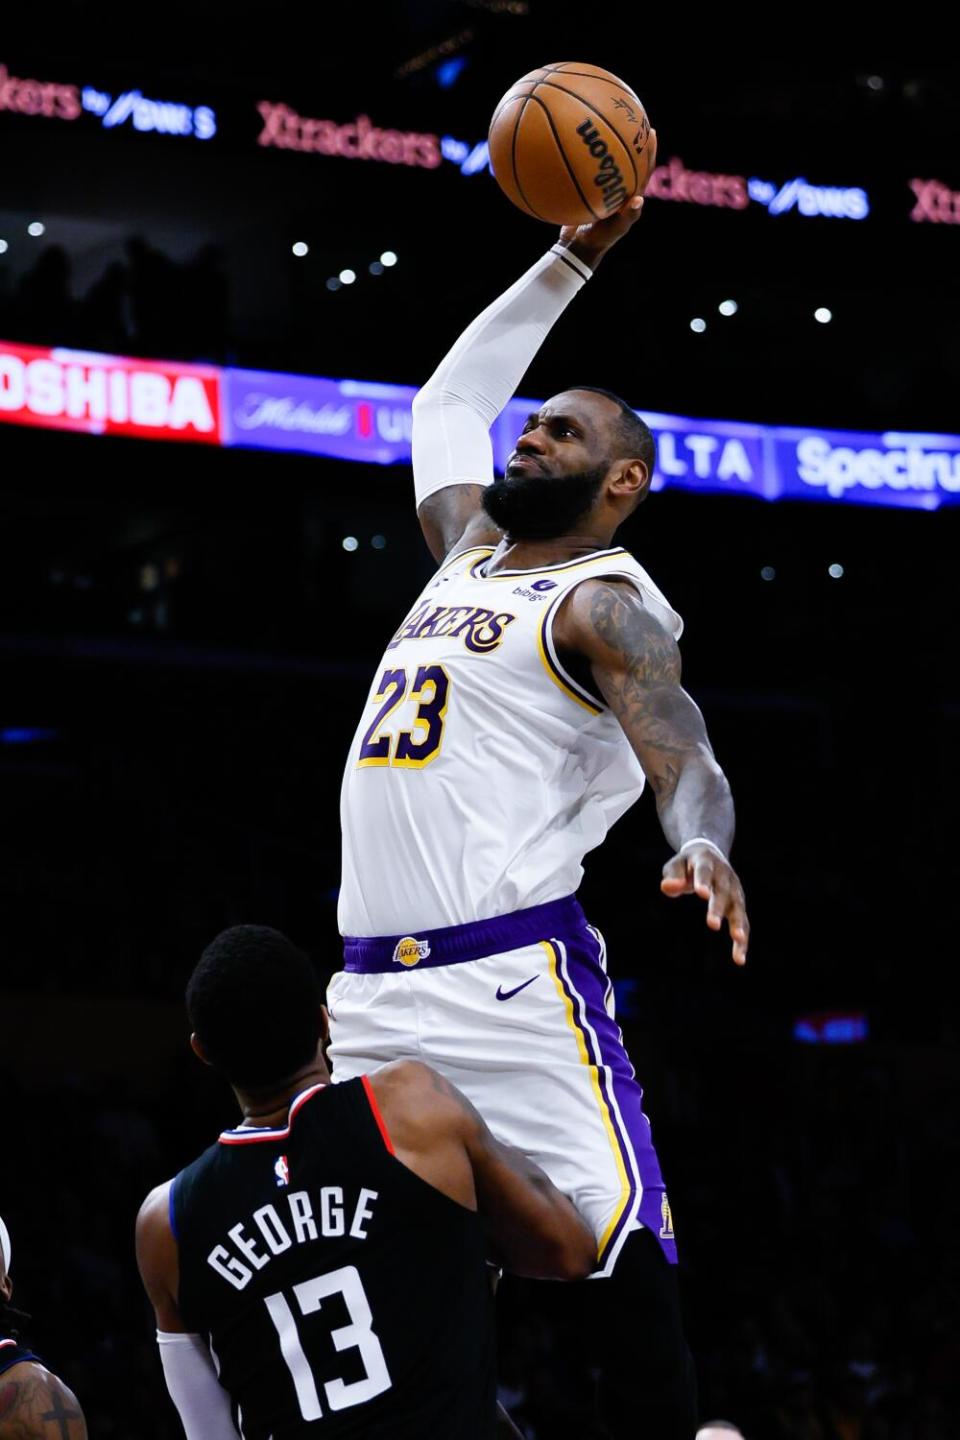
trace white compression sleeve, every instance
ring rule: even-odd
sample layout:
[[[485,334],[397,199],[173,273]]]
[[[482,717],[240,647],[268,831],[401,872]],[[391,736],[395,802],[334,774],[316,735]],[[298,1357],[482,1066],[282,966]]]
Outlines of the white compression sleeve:
[[[431,494],[450,485],[468,483],[487,485],[494,479],[490,426],[510,399],[550,329],[592,273],[589,266],[558,243],[469,325],[414,399],[412,448],[416,502],[418,506]]]
[[[238,1432],[233,1422],[229,1397],[219,1383],[210,1352],[202,1336],[196,1334],[163,1332],[158,1330],[157,1337],[163,1371],[168,1391],[179,1413],[187,1440],[238,1440]]]

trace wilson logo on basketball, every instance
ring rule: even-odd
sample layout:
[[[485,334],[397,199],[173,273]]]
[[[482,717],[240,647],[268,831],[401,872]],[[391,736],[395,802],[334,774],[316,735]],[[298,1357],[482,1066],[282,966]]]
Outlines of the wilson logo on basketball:
[[[600,162],[592,182],[603,191],[603,208],[608,211],[618,208],[620,204],[628,198],[628,192],[623,182],[623,177],[606,143],[601,137],[592,120],[589,116],[575,129],[593,158]]]

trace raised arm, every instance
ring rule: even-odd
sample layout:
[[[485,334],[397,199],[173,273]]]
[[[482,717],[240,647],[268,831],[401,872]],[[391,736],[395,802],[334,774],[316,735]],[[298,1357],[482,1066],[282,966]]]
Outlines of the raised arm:
[[[642,210],[642,196],[627,201],[616,214],[586,226],[562,228],[558,242],[469,325],[417,395],[413,405],[413,468],[418,515],[428,546],[438,562],[456,546],[498,542],[500,533],[480,507],[482,491],[494,479],[490,427],[512,396],[550,329],[596,268],[605,253],[633,226]]]
[[[554,638],[561,650],[586,658],[599,689],[624,730],[654,792],[661,826],[676,853],[664,868],[661,888],[670,898],[694,892],[707,902],[707,924],[717,931],[727,919],[735,963],[745,963],[749,931],[742,886],[727,858],[734,835],[734,808],[729,784],[714,756],[700,709],[682,687],[679,647],[628,582],[589,580],[576,587],[564,602],[554,627]]]
[[[596,1239],[570,1201],[551,1182],[543,1171],[521,1152],[498,1141],[468,1099],[438,1072],[416,1060],[391,1063],[369,1077],[399,1160],[455,1201],[479,1212],[494,1250],[492,1257],[514,1273],[538,1278],[579,1279],[591,1273],[596,1261]]]

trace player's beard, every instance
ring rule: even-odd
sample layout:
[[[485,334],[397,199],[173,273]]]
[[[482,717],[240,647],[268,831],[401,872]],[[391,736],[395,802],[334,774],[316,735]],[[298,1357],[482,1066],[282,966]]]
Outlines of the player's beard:
[[[573,531],[576,525],[592,508],[606,474],[605,467],[559,476],[531,466],[498,479],[482,491],[482,504],[487,515],[513,540],[541,540],[555,538]]]

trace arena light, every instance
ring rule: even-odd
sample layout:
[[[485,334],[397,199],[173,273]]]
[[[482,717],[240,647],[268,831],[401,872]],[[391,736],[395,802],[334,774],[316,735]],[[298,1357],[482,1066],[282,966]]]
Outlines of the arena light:
[[[0,744],[9,745],[22,745],[47,742],[56,739],[58,735],[58,730],[47,728],[27,727],[7,727],[0,730]]]
[[[355,552],[359,547],[359,541],[355,536],[347,535],[342,539],[342,548],[348,552]]]
[[[32,237],[37,238],[42,236],[45,232],[45,225],[39,221],[34,221],[29,224],[27,228],[28,234]]]
[[[383,264],[379,261],[374,261],[369,264],[368,269],[370,274],[376,276],[383,274],[384,270]]]
[[[704,319],[700,317],[696,317],[690,320],[690,329],[696,333],[703,333],[706,329],[706,323]]]
[[[344,268],[339,274],[338,278],[343,285],[353,284],[357,278],[355,270],[348,268]]]
[[[396,253],[391,250],[386,250],[380,254],[379,260],[381,264],[388,268],[395,266],[398,262],[398,257]]]
[[[382,550],[386,548],[386,538],[380,534],[375,534],[371,540],[372,547],[377,550]]]
[[[840,564],[834,563],[828,566],[828,573],[831,578],[836,579],[842,578],[844,574],[844,567]]]
[[[826,307],[818,307],[814,312],[814,317],[816,321],[822,324],[827,324],[833,319],[832,311]]]
[[[776,575],[776,569],[772,566],[767,565],[762,567],[760,572],[761,578],[765,581],[770,582],[774,580]]]
[[[302,241],[293,242],[292,249],[293,255],[299,258],[306,256],[309,252],[309,247],[307,243]]]
[[[326,287],[328,290],[335,291],[341,288],[341,281],[336,277],[329,277],[326,282]]]
[[[729,317],[735,315],[738,310],[738,305],[736,301],[731,299],[727,299],[719,303],[718,309],[721,316]]]
[[[4,239],[0,238],[0,254],[6,253],[8,249],[8,242]]]

